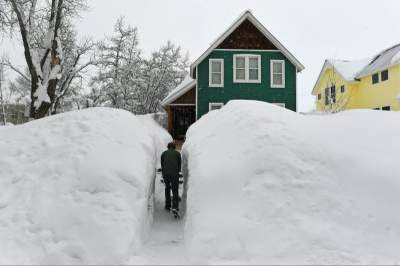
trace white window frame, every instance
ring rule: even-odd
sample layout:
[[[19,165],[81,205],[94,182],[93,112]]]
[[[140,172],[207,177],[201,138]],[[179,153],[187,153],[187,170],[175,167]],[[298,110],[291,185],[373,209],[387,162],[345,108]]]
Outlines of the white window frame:
[[[224,59],[209,59],[209,87],[224,87]],[[221,84],[216,84],[212,83],[212,74],[215,73],[219,73],[217,72],[212,72],[212,64],[213,62],[217,62],[221,63]]]
[[[285,84],[286,78],[285,79],[286,74],[285,65],[285,60],[271,60],[270,63],[270,77],[271,81],[270,82],[271,88],[285,88]],[[273,67],[274,63],[281,63],[282,65],[282,80],[283,78],[282,84],[274,84],[273,77],[274,73],[273,72]]]
[[[286,108],[286,104],[284,103],[271,103],[273,104],[280,107],[285,108]]]
[[[209,105],[209,113],[212,109],[212,107],[218,107],[222,108],[224,105],[224,104],[220,102],[218,103],[214,102],[210,102]]]
[[[261,55],[253,54],[234,54],[233,57],[233,82],[236,83],[261,83],[261,73],[262,75],[261,68]],[[245,78],[244,80],[236,78],[236,60],[239,56],[239,58],[241,57],[245,58]],[[250,58],[257,58],[258,60],[258,79],[256,80],[250,80],[249,78],[249,74],[250,70],[249,65]]]

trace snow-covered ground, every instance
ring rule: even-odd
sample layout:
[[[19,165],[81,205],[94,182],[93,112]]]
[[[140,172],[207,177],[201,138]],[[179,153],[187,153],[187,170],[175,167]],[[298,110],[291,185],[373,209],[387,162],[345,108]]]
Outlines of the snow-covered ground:
[[[157,163],[161,150],[171,138],[168,133],[147,117],[136,117],[127,112],[103,108],[96,108],[83,111],[67,113],[13,127],[0,127],[0,264],[120,264],[127,263],[134,253],[140,250],[150,231],[152,222],[151,194]]]
[[[165,202],[164,190],[165,186],[161,182],[161,174],[157,174],[157,178],[155,186],[155,202],[154,221],[153,226],[150,232],[150,236],[144,244],[142,248],[135,253],[129,261],[129,265],[184,265],[188,263],[185,250],[184,233],[184,220],[175,220],[172,214],[167,212],[164,210]],[[182,186],[180,186],[180,193],[182,193]]]
[[[399,210],[400,194],[400,169],[399,164],[400,136],[400,113],[362,110],[348,111],[333,115],[300,115],[266,103],[245,101],[232,101],[221,110],[212,112],[202,118],[189,129],[183,151],[189,173],[187,197],[187,212],[185,230],[185,243],[191,263],[258,264],[400,264],[400,214]]]
[[[179,221],[174,220],[171,214],[164,211],[163,185],[159,174],[154,184],[155,169],[159,167],[159,157],[172,137],[149,116],[134,116],[127,112],[103,108],[98,108],[63,114],[18,126],[0,127],[0,264],[400,264],[400,228],[400,169],[397,156],[400,149],[400,122],[400,113],[361,110],[344,112],[333,115],[300,115],[267,103],[248,101],[232,101],[220,110],[209,113],[190,128],[183,150],[186,180],[181,209],[186,210],[186,217]],[[155,206],[152,200],[155,184]]]

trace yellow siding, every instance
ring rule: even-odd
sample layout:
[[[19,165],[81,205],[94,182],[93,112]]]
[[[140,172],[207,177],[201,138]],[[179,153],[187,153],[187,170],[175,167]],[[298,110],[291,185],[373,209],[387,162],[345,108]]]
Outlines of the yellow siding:
[[[334,79],[336,86],[336,92],[337,104],[331,108],[343,110],[348,109],[368,109],[381,108],[385,106],[390,106],[392,110],[400,111],[400,101],[397,99],[400,94],[400,65],[397,65],[389,68],[389,80],[375,84],[372,84],[372,74],[363,78],[358,82],[349,82],[344,80],[341,76],[330,69],[326,70],[316,88],[316,107],[317,111],[328,111],[331,107],[325,105],[325,88],[329,86]],[[344,94],[340,93],[340,86],[345,85],[346,90]],[[318,101],[318,94],[321,94],[321,99]]]
[[[372,75],[362,78],[358,84],[358,88],[355,97],[357,101],[355,108],[367,108],[371,109],[376,108],[380,108],[386,106],[391,106],[391,110],[400,110],[400,103],[396,97],[400,95],[400,65],[397,65],[389,68],[389,78],[387,81],[376,83],[378,84],[372,84]]]
[[[316,106],[317,111],[326,111],[330,109],[330,106],[325,106],[325,88],[330,87],[335,83],[336,89],[336,93],[337,105],[343,106],[343,109],[347,109],[351,103],[353,91],[353,85],[349,82],[345,80],[336,72],[331,69],[327,69],[323,75],[320,81],[317,85]],[[340,90],[342,85],[346,86],[345,87],[345,92],[342,94]],[[318,94],[322,95],[319,101],[318,99]],[[332,108],[336,108],[335,106]],[[339,106],[336,107],[339,108]]]

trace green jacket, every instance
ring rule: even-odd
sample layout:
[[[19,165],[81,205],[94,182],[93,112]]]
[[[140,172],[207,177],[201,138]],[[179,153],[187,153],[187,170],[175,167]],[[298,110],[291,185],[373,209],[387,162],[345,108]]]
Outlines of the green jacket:
[[[178,152],[174,149],[170,149],[168,150],[163,152],[161,156],[161,161],[162,173],[164,177],[178,177],[181,170],[181,156],[179,152]]]

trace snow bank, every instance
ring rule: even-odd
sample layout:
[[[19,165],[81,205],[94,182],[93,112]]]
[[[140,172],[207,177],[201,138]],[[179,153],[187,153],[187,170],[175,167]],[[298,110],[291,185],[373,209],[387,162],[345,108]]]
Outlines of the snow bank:
[[[189,170],[185,235],[188,251],[193,263],[258,264],[400,264],[400,229],[400,171],[398,156],[400,149],[400,123],[392,123],[400,120],[400,113],[361,110],[344,112],[327,116],[304,116],[266,103],[246,101],[232,101],[219,111],[214,111],[205,116],[189,129],[183,150],[186,167],[185,171]]]
[[[13,127],[0,129],[0,264],[122,264],[140,248],[151,224],[151,200],[149,196],[153,186],[159,144],[166,145],[170,138],[166,131],[146,118],[138,118],[127,112],[103,108],[94,108],[89,110],[67,113]]]

